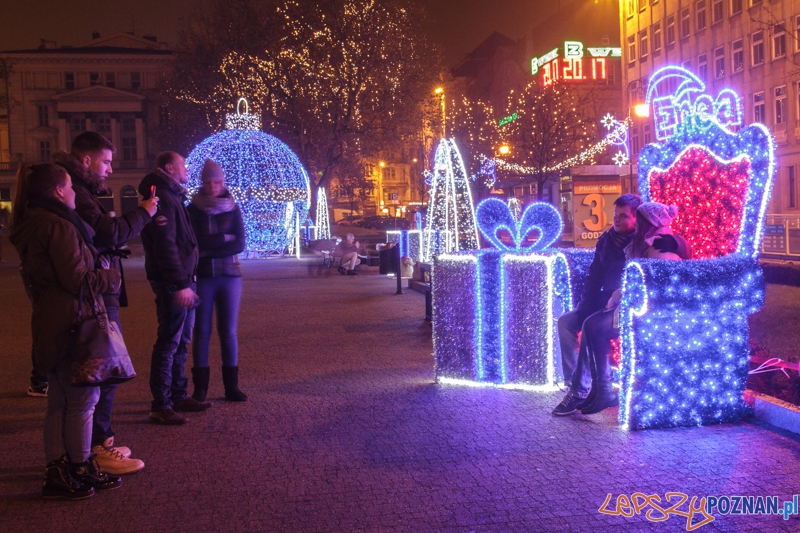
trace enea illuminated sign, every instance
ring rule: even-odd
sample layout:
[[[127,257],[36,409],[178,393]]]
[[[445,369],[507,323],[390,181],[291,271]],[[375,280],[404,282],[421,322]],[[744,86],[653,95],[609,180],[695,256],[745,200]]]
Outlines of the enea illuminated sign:
[[[608,80],[608,57],[621,57],[622,53],[620,47],[590,47],[584,48],[583,42],[573,41],[564,41],[563,57],[559,57],[559,49],[557,48],[540,57],[533,58],[531,62],[532,75],[537,75],[541,70],[543,86],[548,86],[559,80],[572,81],[595,80]],[[585,57],[584,50],[588,51],[590,57]]]

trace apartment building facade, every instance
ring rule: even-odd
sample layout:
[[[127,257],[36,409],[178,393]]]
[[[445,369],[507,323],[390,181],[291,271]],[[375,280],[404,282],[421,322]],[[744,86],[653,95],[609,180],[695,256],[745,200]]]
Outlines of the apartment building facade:
[[[5,77],[1,80],[6,97],[0,117],[0,198],[13,197],[15,172],[19,164],[48,161],[57,150],[68,151],[75,136],[84,131],[96,131],[108,137],[117,147],[113,165],[114,171],[108,182],[111,194],[102,200],[108,209],[125,212],[137,199],[135,187],[152,165],[155,157],[162,149],[157,143],[155,131],[163,121],[161,79],[171,66],[174,56],[164,43],[158,43],[156,37],[139,37],[125,32],[102,37],[96,33],[91,40],[76,46],[58,47],[51,41],[44,41],[38,49],[0,52],[0,59]]]
[[[768,213],[772,225],[786,225],[786,241],[795,239],[794,253],[800,254],[800,233],[789,230],[800,227],[800,198],[797,180],[800,163],[800,0],[621,0],[621,40],[623,48],[623,70],[624,104],[628,110],[643,101],[649,75],[665,65],[679,65],[690,69],[706,83],[708,93],[715,94],[726,87],[734,90],[742,99],[746,124],[757,122],[765,124],[772,132],[776,141],[778,161],[775,183]],[[630,139],[632,152],[636,153],[646,144],[654,141],[652,119],[635,117]]]

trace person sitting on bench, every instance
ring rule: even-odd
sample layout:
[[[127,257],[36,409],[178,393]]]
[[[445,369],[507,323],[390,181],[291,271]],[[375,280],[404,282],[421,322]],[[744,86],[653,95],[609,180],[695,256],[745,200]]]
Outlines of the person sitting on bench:
[[[341,264],[338,268],[339,273],[343,275],[356,275],[355,266],[360,263],[360,259],[358,256],[358,250],[360,246],[359,242],[354,240],[354,236],[351,232],[346,235],[346,240],[341,241],[336,248],[335,255],[339,255],[342,257]]]

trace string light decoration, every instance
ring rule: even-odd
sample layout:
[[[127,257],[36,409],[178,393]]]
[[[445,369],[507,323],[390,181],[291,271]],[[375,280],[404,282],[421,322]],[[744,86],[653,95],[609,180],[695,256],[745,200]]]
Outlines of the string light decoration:
[[[400,257],[408,256],[415,262],[430,262],[432,258],[440,253],[453,252],[449,247],[452,242],[452,238],[440,231],[404,230],[390,230],[386,232],[387,234],[387,243],[400,245]],[[430,250],[432,255],[430,257],[425,255],[426,250]],[[431,241],[427,246],[426,239],[430,239]]]
[[[186,160],[189,180],[188,187],[191,193],[201,186],[201,172],[206,159],[211,159],[218,163],[224,172],[227,187],[241,209],[245,226],[247,251],[282,255],[293,240],[297,229],[297,215],[302,220],[306,219],[310,202],[310,189],[309,178],[296,155],[280,140],[259,130],[249,129],[228,129],[210,136],[196,146]],[[232,124],[241,124],[233,120]]]
[[[560,236],[563,226],[558,211],[547,203],[530,204],[518,220],[514,219],[507,204],[498,199],[490,198],[480,203],[476,211],[477,224],[482,234],[500,249],[441,254],[434,259],[433,278],[433,333],[436,377],[440,382],[484,386],[499,386],[541,391],[555,390],[561,378],[559,361],[560,353],[555,326],[558,317],[573,307],[569,262],[566,255],[548,248]],[[512,246],[507,245],[497,238],[499,231],[508,231],[512,237]],[[536,229],[537,241],[526,246],[525,236]]]
[[[331,238],[329,214],[327,199],[325,189],[320,186],[318,193],[316,215],[317,237],[318,239],[327,240]]]
[[[692,244],[699,260],[671,261],[641,259],[629,262],[624,270],[620,313],[621,357],[620,425],[628,429],[696,425],[735,421],[748,411],[742,396],[749,367],[748,317],[762,306],[765,293],[764,279],[757,260],[764,219],[775,170],[774,145],[768,129],[756,123],[735,134],[727,129],[739,120],[733,91],[725,90],[715,99],[703,94],[695,76],[680,67],[670,67],[653,74],[648,91],[648,102],[654,102],[656,127],[665,143],[646,145],[639,157],[639,188],[645,200],[678,205],[681,212],[672,227]],[[657,91],[668,85],[677,86],[674,96],[659,96]]]
[[[478,234],[476,226],[472,196],[464,163],[453,139],[442,139],[435,153],[430,200],[425,231],[429,233],[437,231],[447,232],[453,238],[449,248],[456,251],[478,249]],[[426,245],[425,256],[429,258],[435,253],[432,248],[434,239],[426,237]]]
[[[226,129],[255,130],[261,130],[261,122],[259,114],[249,114],[249,103],[243,96],[237,103],[237,114],[226,114]],[[242,104],[244,104],[244,113],[241,109]]]

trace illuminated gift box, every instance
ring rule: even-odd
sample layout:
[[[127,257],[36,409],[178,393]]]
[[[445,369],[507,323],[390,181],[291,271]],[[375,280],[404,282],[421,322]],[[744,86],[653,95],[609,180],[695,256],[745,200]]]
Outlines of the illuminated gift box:
[[[757,311],[764,301],[764,281],[757,259],[765,213],[774,172],[774,147],[768,129],[757,123],[734,134],[725,127],[741,124],[741,107],[731,91],[722,91],[715,101],[703,92],[703,83],[687,70],[669,66],[652,77],[646,101],[653,104],[657,137],[664,143],[645,146],[639,158],[639,187],[644,200],[677,205],[679,214],[670,227],[690,242],[696,259],[685,261],[646,259],[629,261],[624,271],[620,321],[622,352],[619,421],[626,429],[697,425],[737,420],[748,411],[742,396],[749,368],[748,315]],[[663,81],[680,78],[678,95],[657,96]]]
[[[505,203],[496,199],[487,199],[476,210],[477,223],[484,236],[498,249],[441,254],[434,259],[432,278],[435,372],[438,380],[547,390],[554,390],[561,379],[560,353],[556,327],[557,318],[572,307],[572,288],[570,284],[570,263],[577,264],[584,272],[591,260],[591,252],[572,250],[564,252],[547,248],[560,236],[562,227],[559,213],[550,204],[531,204],[518,222],[514,219]],[[523,238],[532,230],[539,232],[535,245],[524,247]],[[510,247],[497,236],[501,230],[509,231],[515,246]]]

